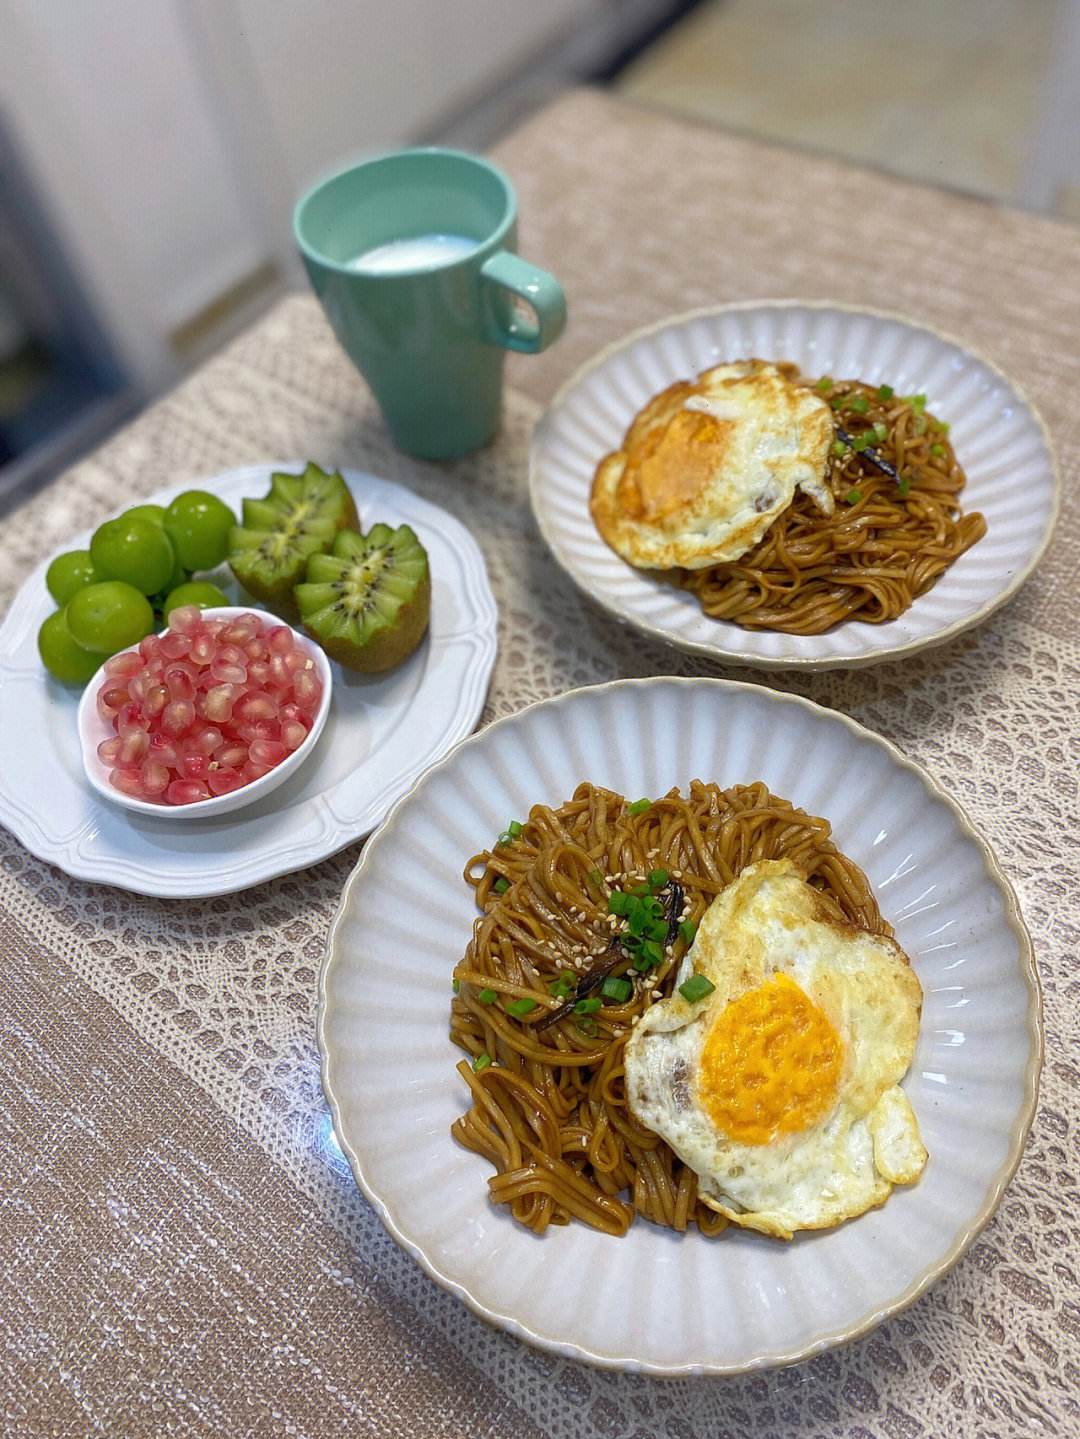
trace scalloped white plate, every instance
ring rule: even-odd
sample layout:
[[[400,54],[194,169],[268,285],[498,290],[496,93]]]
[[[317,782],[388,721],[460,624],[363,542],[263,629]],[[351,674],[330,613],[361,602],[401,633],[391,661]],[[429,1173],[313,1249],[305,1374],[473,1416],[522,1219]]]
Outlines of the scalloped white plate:
[[[1009,599],[1031,573],[1049,541],[1059,504],[1059,479],[1045,425],[1028,400],[994,365],[943,334],[897,315],[832,304],[778,300],[730,305],[692,312],[633,333],[590,360],[562,387],[534,432],[530,469],[531,503],[541,532],[565,573],[615,618],[687,652],[758,668],[822,669],[865,665],[932,647],[976,625]],[[794,361],[809,375],[825,374],[891,384],[899,393],[926,392],[935,415],[951,424],[951,438],[968,477],[963,507],[985,513],[989,531],[899,618],[881,625],[849,620],[820,637],[752,631],[704,616],[695,597],[628,565],[603,542],[587,505],[596,464],[617,447],[629,423],[648,398],[678,379],[692,377],[706,367],[747,357]]]
[[[579,689],[492,724],[433,767],[369,842],[344,892],[321,975],[319,1025],[324,1087],[356,1179],[397,1241],[439,1282],[485,1319],[562,1356],[659,1375],[728,1374],[800,1360],[860,1334],[913,1300],[954,1263],[990,1216],[1017,1164],[1034,1109],[1041,1052],[1041,1009],[1032,949],[1012,891],[986,844],[926,773],[853,721],[796,697],[733,682],[658,678]],[[884,1206],[828,1233],[801,1236],[788,1245],[735,1229],[716,1240],[672,1233],[638,1220],[624,1239],[612,1239],[575,1223],[537,1238],[487,1201],[488,1163],[456,1145],[448,1131],[468,1096],[453,1067],[461,1055],[447,1037],[451,970],[464,950],[477,912],[461,874],[466,860],[533,803],[562,801],[585,777],[634,796],[657,794],[697,777],[727,785],[761,777],[774,791],[831,820],[839,847],[862,866],[921,979],[925,996],[918,1047],[906,1082],[931,1158],[917,1185],[895,1191]]]
[[[38,658],[35,633],[54,606],[43,581],[48,562],[39,565],[21,588],[0,629],[0,820],[31,852],[74,876],[151,896],[193,898],[233,892],[316,863],[372,830],[425,769],[471,731],[482,711],[496,651],[496,610],[481,552],[469,532],[451,515],[397,484],[355,470],[344,470],[365,528],[376,521],[411,525],[429,553],[432,578],[431,630],[414,655],[387,675],[367,678],[334,666],[333,698],[327,725],[314,753],[275,794],[232,814],[178,825],[123,810],[96,795],[84,777],[75,719],[80,692],[49,679]],[[192,480],[163,489],[145,500],[165,504],[182,489],[209,488],[237,510],[243,496],[265,493],[273,470],[302,468],[293,461],[246,466],[205,481]],[[218,580],[230,598],[241,593],[226,571]],[[88,533],[72,537],[66,549],[86,546]]]

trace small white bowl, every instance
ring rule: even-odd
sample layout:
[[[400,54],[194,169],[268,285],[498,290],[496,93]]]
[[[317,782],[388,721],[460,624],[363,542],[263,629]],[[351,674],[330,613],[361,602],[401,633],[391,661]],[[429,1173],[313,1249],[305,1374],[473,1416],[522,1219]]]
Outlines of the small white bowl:
[[[98,758],[97,745],[115,734],[115,730],[97,711],[96,698],[104,679],[99,674],[87,684],[79,704],[77,721],[85,774],[92,787],[109,801],[134,812],[156,818],[184,820],[211,818],[236,810],[264,797],[288,779],[312,752],[327,720],[331,700],[332,676],[330,664],[323,650],[294,628],[293,636],[313,657],[322,686],[322,698],[311,729],[303,743],[285,759],[265,775],[230,793],[185,805],[158,804],[126,795],[112,787],[108,782],[109,768]],[[206,618],[232,618],[253,612],[270,624],[285,623],[273,615],[248,607],[230,606],[203,610]]]

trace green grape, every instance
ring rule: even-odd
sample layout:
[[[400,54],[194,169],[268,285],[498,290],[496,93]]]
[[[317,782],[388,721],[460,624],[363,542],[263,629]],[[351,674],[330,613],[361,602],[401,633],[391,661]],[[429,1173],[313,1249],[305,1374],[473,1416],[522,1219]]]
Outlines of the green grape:
[[[46,668],[53,677],[66,684],[84,684],[91,678],[103,661],[103,655],[93,653],[78,645],[70,634],[63,608],[51,614],[40,627],[37,640],[40,657]]]
[[[92,537],[90,551],[95,568],[108,579],[123,581],[141,591],[145,595],[162,590],[173,573],[176,561],[171,541],[161,526],[142,516],[125,514],[101,525]]]
[[[232,510],[215,496],[204,491],[192,490],[178,495],[166,510],[165,529],[173,542],[182,564],[191,571],[212,569],[223,562],[226,556],[229,531],[237,522]]]
[[[128,583],[110,580],[91,585],[79,591],[70,602],[65,613],[68,627],[74,640],[85,649],[104,655],[110,655],[135,644],[154,629],[153,611],[145,595]]]
[[[180,585],[171,592],[166,599],[162,610],[167,622],[171,610],[188,605],[196,605],[202,608],[215,608],[229,605],[229,599],[217,586],[207,581],[191,581]]]
[[[104,577],[95,569],[89,550],[74,550],[57,556],[49,565],[46,575],[46,584],[52,598],[62,607],[84,586],[99,581]]]
[[[160,527],[164,527],[166,511],[163,506],[151,503],[144,503],[130,508],[124,512],[122,518],[138,517],[146,519]]]

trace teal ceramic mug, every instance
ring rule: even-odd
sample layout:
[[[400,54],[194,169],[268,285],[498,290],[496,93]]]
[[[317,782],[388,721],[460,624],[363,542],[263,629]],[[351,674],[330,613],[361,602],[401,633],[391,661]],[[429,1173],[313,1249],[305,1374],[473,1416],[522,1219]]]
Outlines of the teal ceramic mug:
[[[538,353],[559,337],[566,320],[565,296],[555,278],[516,255],[517,198],[508,179],[496,168],[475,156],[451,150],[429,148],[401,151],[360,163],[315,186],[298,202],[294,217],[295,236],[309,277],[340,343],[371,387],[399,447],[422,458],[449,459],[485,445],[499,428],[505,350]],[[515,301],[525,301],[527,318]]]

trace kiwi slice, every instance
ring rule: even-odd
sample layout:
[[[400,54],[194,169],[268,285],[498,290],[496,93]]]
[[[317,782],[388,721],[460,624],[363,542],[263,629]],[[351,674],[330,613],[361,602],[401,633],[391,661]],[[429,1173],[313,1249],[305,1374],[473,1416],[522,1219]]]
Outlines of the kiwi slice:
[[[296,618],[293,588],[303,578],[310,556],[328,551],[336,533],[358,524],[357,508],[341,474],[326,472],[309,462],[302,474],[273,473],[269,492],[263,499],[243,499],[242,509],[243,524],[230,530],[228,560],[234,575],[251,595],[285,617]]]
[[[307,582],[296,586],[295,597],[305,629],[329,655],[345,667],[369,674],[389,670],[415,650],[427,629],[430,613],[430,578],[427,554],[411,528],[375,524],[366,535],[344,529],[336,536],[330,553],[314,555],[307,562]]]

